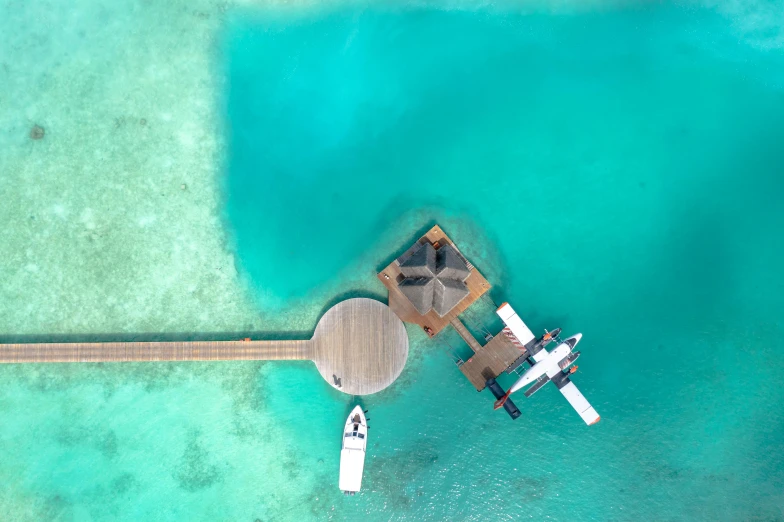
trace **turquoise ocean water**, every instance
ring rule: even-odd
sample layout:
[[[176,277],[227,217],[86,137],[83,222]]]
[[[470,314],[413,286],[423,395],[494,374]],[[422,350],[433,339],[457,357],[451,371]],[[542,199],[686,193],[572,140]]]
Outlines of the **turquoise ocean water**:
[[[493,409],[490,393],[474,391],[442,349],[455,338],[433,342],[411,327],[411,354],[403,375],[389,390],[360,400],[370,411],[370,445],[362,494],[347,499],[337,489],[339,430],[353,400],[326,386],[310,363],[254,363],[0,367],[0,520],[519,520],[784,520],[784,389],[782,385],[784,206],[784,61],[780,27],[757,20],[751,29],[719,8],[648,4],[557,13],[526,9],[349,8],[279,13],[271,9],[231,8],[215,41],[215,74],[225,79],[214,102],[225,141],[220,209],[230,246],[269,336],[291,331],[309,335],[326,303],[351,295],[385,297],[374,273],[437,221],[493,284],[492,300],[511,302],[535,332],[558,326],[584,334],[576,383],[602,416],[600,424],[587,428],[552,386],[517,403],[524,415],[515,422]],[[482,304],[466,318],[472,324],[492,320],[492,306]],[[781,21],[782,6],[763,12]]]

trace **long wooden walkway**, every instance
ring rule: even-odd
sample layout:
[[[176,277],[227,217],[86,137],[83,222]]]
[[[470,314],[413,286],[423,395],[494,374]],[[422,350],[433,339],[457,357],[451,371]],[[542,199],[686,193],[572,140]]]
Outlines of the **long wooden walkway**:
[[[0,363],[61,363],[80,362],[84,363],[109,362],[158,361],[263,360],[303,360],[312,359],[312,346],[310,341],[219,341],[215,342],[129,342],[81,343],[8,344],[0,345]]]
[[[264,341],[169,342],[0,344],[0,363],[44,363],[160,361],[279,360],[313,360],[322,377],[334,388],[352,395],[364,395],[377,392],[389,386],[401,373],[408,355],[408,337],[402,322],[385,304],[371,299],[348,299],[329,309],[319,322],[311,340]]]

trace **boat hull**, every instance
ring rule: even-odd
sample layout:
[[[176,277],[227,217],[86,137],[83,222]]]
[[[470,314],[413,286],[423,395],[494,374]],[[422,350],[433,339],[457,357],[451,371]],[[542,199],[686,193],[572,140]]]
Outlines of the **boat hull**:
[[[360,406],[356,406],[349,415],[344,426],[340,464],[339,488],[345,493],[352,494],[360,491],[364,469],[364,465],[367,443],[367,425],[365,415]]]

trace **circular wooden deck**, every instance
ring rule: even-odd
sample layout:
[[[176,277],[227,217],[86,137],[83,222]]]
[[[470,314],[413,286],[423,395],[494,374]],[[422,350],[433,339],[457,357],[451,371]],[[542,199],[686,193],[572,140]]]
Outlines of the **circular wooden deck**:
[[[408,356],[408,337],[403,323],[387,305],[373,299],[357,298],[341,302],[329,309],[319,321],[311,341],[312,357],[321,375],[331,386],[345,393],[355,395],[367,395],[383,390],[395,381],[402,371]]]

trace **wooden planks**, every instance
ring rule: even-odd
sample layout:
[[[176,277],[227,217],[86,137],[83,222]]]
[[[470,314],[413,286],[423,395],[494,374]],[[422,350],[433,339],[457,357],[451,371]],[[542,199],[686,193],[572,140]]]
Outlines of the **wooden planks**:
[[[463,364],[460,369],[478,391],[484,390],[488,378],[495,378],[502,373],[514,362],[519,358],[523,352],[503,334],[499,334],[480,349],[475,351],[475,355]]]
[[[330,309],[321,319],[314,334],[314,360],[321,375],[329,384],[343,392],[355,395],[365,395],[378,392],[393,383],[402,371],[408,356],[408,336],[402,321],[384,304],[371,299],[359,298],[345,301]]]
[[[0,345],[0,363],[110,362],[153,361],[266,360],[306,360],[312,358],[312,343],[308,340],[300,341],[227,341],[205,342],[146,342],[68,343],[17,344]]]
[[[446,316],[441,317],[433,310],[422,316],[399,289],[398,282],[402,279],[400,264],[410,257],[418,245],[428,243],[441,245],[450,244],[459,252],[457,247],[438,225],[432,228],[413,245],[381,272],[377,276],[389,292],[389,306],[403,321],[417,324],[423,328],[428,327],[431,331],[431,336],[436,335],[450,324],[475,353],[473,357],[461,365],[460,369],[478,391],[484,390],[487,379],[496,377],[507,369],[521,354],[518,348],[503,335],[496,336],[484,346],[479,343],[461,321],[458,316],[490,290],[491,286],[481,273],[460,253],[471,271],[466,281],[470,293]]]
[[[400,263],[409,257],[417,245],[427,243],[451,244],[459,253],[459,250],[438,225],[432,228],[401,256],[394,261],[381,272],[377,276],[387,289],[389,293],[389,306],[403,321],[416,324],[423,328],[427,326],[434,336],[449,325],[451,320],[458,316],[480,298],[491,286],[478,270],[463,257],[471,270],[470,275],[465,281],[470,293],[458,305],[442,318],[433,309],[424,315],[420,314],[400,290],[397,283],[401,276]]]
[[[76,363],[152,361],[284,360],[313,360],[324,379],[335,388],[351,395],[363,395],[377,392],[392,384],[401,373],[408,356],[408,336],[402,321],[383,303],[370,299],[359,298],[343,301],[329,309],[319,322],[311,340],[183,342],[135,342],[10,344],[0,345],[0,363]],[[335,383],[340,378],[340,387]]]
[[[450,322],[450,323],[457,332],[471,348],[474,352],[478,352],[482,347],[479,343],[469,331],[458,317],[454,317]]]

